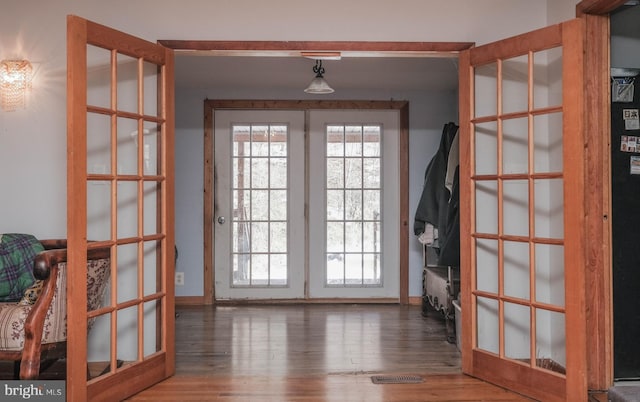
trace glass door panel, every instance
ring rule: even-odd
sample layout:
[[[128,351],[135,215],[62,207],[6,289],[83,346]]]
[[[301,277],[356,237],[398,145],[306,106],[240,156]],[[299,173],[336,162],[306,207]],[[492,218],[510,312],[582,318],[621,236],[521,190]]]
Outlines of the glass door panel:
[[[67,219],[69,275],[67,280],[68,298],[67,308],[68,328],[67,372],[67,393],[69,400],[121,400],[172,375],[174,370],[173,309],[173,261],[174,248],[173,183],[173,53],[161,46],[74,16],[68,16],[68,107],[67,114],[68,134]],[[110,253],[109,264],[102,267],[86,261],[94,249],[107,249]]]
[[[583,270],[580,253],[565,257],[570,248],[580,250],[583,236],[577,231],[570,232],[567,222],[580,216],[580,206],[584,204],[579,192],[566,190],[569,180],[582,180],[565,163],[569,152],[581,152],[579,141],[571,142],[568,138],[582,134],[566,124],[567,113],[579,115],[580,111],[576,104],[564,105],[562,96],[568,74],[574,74],[566,57],[563,30],[579,36],[581,26],[575,21],[485,46],[472,49],[462,58],[461,89],[468,88],[470,105],[462,108],[462,130],[468,130],[468,140],[461,144],[461,159],[470,158],[460,176],[467,181],[461,188],[461,199],[469,197],[471,210],[462,209],[462,238],[470,257],[462,260],[474,270],[466,270],[463,289],[463,324],[473,336],[469,341],[463,341],[463,368],[472,374],[544,400],[564,400],[569,394],[582,395],[585,390],[566,385],[579,383],[580,377],[570,377],[566,372],[570,348],[574,348],[575,364],[586,364],[578,351],[585,333],[577,334],[578,344],[565,340],[566,327],[583,316],[582,305],[570,311],[566,298],[577,296],[581,289],[570,286],[566,278]],[[508,371],[517,377],[506,379]],[[571,151],[566,144],[577,144]],[[555,390],[548,393],[543,388]]]
[[[397,266],[398,240],[396,229],[393,222],[397,222],[398,204],[398,112],[386,110],[364,111],[314,111],[310,111],[310,148],[324,151],[310,153],[310,178],[309,182],[310,244],[309,296],[313,298],[334,297],[348,298],[383,297],[397,298],[399,294],[399,271]]]
[[[304,138],[303,134],[304,113],[292,111],[231,111],[217,110],[215,117],[215,161],[217,178],[215,196],[215,241],[216,299],[232,298],[300,298],[304,296]]]

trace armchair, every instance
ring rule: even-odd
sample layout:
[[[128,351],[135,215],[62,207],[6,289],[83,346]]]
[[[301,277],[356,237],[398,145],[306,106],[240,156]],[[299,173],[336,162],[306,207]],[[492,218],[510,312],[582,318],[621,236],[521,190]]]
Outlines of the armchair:
[[[66,291],[67,263],[66,240],[40,240],[45,250],[37,254],[33,263],[33,273],[36,279],[41,281],[37,287],[31,289],[34,294],[26,295],[20,303],[10,302],[0,303],[0,360],[14,360],[19,368],[19,379],[38,379],[42,360],[65,358],[66,352],[67,321],[66,316]],[[88,251],[87,274],[88,310],[94,310],[100,307],[110,274],[110,249],[107,247]]]

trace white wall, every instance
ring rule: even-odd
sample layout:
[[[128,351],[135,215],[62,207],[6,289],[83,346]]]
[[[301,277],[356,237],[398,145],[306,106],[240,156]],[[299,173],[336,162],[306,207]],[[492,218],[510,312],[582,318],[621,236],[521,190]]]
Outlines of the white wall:
[[[404,0],[399,2],[359,0],[326,0],[322,5],[294,0],[253,1],[247,0],[223,1],[194,0],[186,2],[147,0],[83,0],[3,0],[0,16],[0,59],[26,58],[32,61],[37,69],[29,109],[16,112],[0,112],[0,206],[2,213],[0,220],[0,232],[29,232],[41,237],[66,237],[66,15],[73,14],[125,31],[151,41],[162,39],[370,41],[468,41],[480,44],[546,26],[554,0],[545,2],[525,0]],[[564,10],[553,13],[554,19],[572,18],[573,14],[562,17]],[[178,113],[184,110],[185,105],[178,105]],[[200,104],[194,110],[202,110]]]

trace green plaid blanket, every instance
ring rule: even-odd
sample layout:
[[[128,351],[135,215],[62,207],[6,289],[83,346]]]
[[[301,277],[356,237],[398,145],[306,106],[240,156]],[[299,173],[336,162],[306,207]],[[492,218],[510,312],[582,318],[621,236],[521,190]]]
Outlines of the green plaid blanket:
[[[24,291],[30,287],[35,281],[33,274],[33,263],[35,255],[44,249],[40,242],[32,235],[22,234],[2,234],[0,237],[0,302],[11,302],[18,301],[22,298]]]

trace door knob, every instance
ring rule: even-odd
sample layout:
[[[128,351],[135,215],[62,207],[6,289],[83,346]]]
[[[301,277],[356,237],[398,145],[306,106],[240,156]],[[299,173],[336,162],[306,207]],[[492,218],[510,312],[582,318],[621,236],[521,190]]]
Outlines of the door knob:
[[[219,224],[223,224],[227,221],[226,220],[224,216],[219,216],[217,219],[217,220]]]

